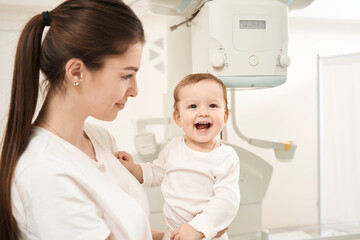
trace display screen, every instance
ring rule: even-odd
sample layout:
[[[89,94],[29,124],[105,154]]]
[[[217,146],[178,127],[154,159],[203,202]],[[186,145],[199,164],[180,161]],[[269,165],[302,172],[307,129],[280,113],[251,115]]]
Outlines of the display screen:
[[[240,20],[240,29],[266,29],[266,21],[264,20]]]

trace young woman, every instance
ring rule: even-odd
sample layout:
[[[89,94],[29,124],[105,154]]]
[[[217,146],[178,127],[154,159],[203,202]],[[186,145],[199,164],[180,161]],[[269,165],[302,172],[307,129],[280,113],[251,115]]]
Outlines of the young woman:
[[[102,128],[85,123],[86,118],[90,116],[101,120],[110,121],[115,119],[118,112],[124,108],[128,98],[137,96],[136,73],[140,65],[144,35],[142,24],[131,9],[121,1],[111,0],[68,0],[49,12],[44,12],[33,17],[26,25],[21,34],[16,52],[9,114],[2,147],[0,167],[0,235],[2,239],[126,239],[143,240],[152,239],[149,223],[149,210],[145,192],[141,186],[113,155],[117,148],[112,136]],[[46,97],[38,115],[34,115],[37,108],[39,88],[39,71],[43,74],[46,81]],[[43,29],[49,27],[47,34],[43,37]]]

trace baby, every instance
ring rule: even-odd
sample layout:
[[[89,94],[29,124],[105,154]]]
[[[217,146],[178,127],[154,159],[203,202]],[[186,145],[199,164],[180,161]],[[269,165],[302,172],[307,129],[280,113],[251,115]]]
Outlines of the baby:
[[[187,76],[180,81],[174,91],[174,107],[173,118],[177,125],[183,130],[184,134],[171,140],[161,152],[156,160],[151,163],[138,164],[134,162],[130,154],[123,152],[117,152],[116,156],[127,169],[146,187],[160,186],[165,202],[163,207],[166,223],[164,240],[173,239],[228,239],[225,231],[237,214],[240,201],[240,193],[238,184],[239,176],[239,159],[234,149],[218,141],[217,137],[227,122],[229,114],[227,102],[226,88],[221,80],[210,74],[204,73],[202,74],[192,74]]]

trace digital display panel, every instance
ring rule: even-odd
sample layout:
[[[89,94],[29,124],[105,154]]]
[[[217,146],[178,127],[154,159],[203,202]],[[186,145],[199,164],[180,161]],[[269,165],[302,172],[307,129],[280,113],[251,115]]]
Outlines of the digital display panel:
[[[266,21],[264,20],[240,20],[240,29],[266,29]]]

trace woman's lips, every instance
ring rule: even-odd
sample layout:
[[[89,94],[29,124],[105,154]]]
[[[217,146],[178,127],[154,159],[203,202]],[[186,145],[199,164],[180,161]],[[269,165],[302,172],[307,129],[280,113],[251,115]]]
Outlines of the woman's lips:
[[[125,103],[116,103],[116,105],[120,111],[121,110],[124,109],[125,105]]]

